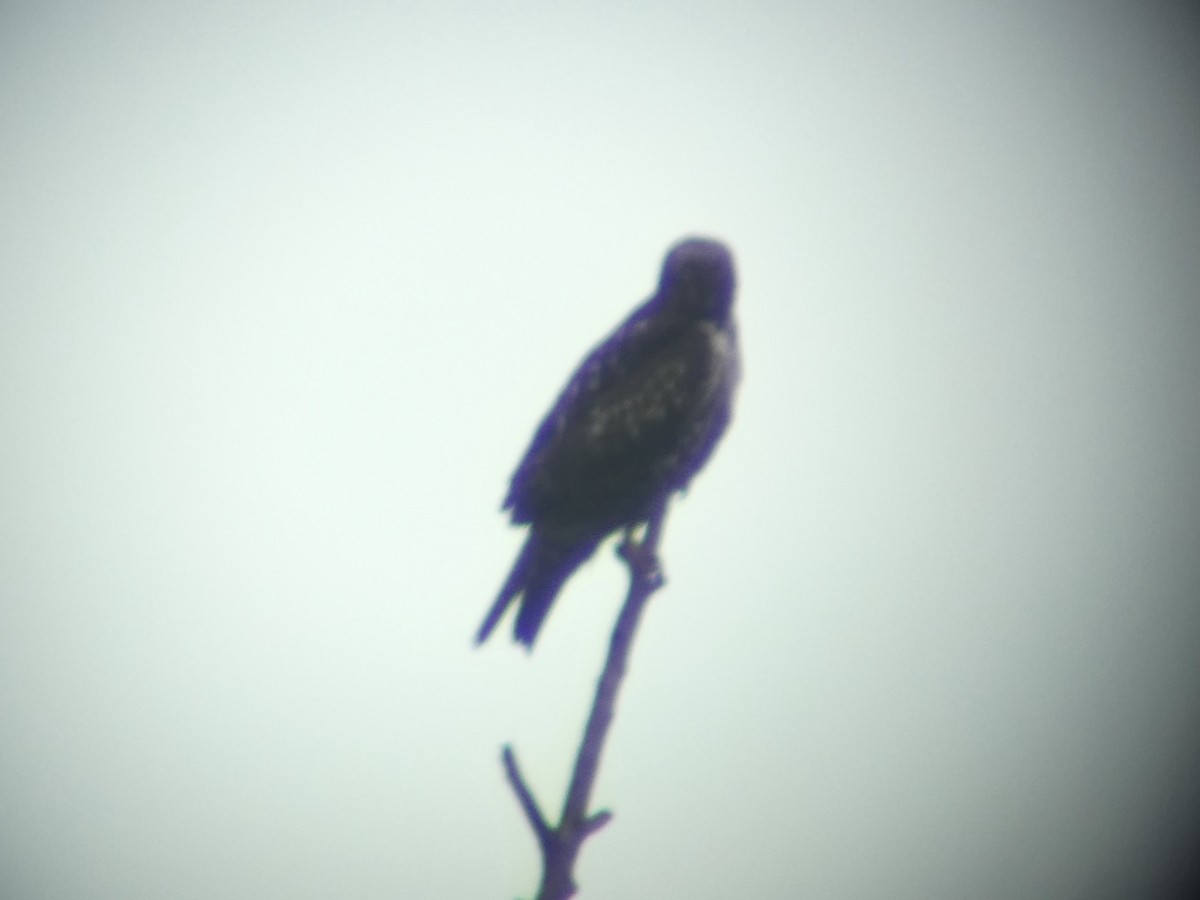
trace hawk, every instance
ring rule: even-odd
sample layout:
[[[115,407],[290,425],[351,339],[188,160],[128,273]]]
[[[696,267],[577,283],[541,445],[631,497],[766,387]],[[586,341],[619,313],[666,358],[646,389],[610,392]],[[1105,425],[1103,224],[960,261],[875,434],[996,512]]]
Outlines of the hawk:
[[[733,396],[740,372],[739,352],[732,310],[735,288],[734,262],[728,249],[716,240],[692,237],[675,244],[667,254],[656,291],[582,361],[539,426],[512,479],[501,510],[511,511],[511,522],[531,529],[510,573],[477,633],[477,644],[485,641],[512,602],[521,601],[514,628],[514,638],[530,650],[554,600],[569,576],[590,557],[608,534],[644,523],[672,493],[683,490],[707,460],[730,422]]]

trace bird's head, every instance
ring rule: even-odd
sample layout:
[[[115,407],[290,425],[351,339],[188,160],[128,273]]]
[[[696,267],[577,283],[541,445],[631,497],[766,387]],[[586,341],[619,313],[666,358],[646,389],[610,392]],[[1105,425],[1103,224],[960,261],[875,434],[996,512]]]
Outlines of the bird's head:
[[[736,278],[731,254],[725,245],[715,240],[703,238],[687,238],[674,245],[665,259],[657,293],[661,310],[691,318],[707,319],[723,324],[729,317],[733,301]]]

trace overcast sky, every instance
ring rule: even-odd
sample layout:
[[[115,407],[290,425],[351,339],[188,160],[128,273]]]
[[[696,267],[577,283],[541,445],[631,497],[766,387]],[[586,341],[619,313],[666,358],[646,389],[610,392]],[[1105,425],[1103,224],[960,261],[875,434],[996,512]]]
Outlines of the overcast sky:
[[[669,584],[647,608],[595,796],[616,818],[585,845],[577,873],[583,896],[855,900],[1174,897],[1196,864],[1200,744],[1200,40],[1197,19],[1157,4],[1097,4],[439,3],[7,3],[0,7],[0,896],[22,899],[529,898],[537,885],[539,856],[498,764],[501,744],[512,741],[539,799],[556,814],[626,575],[607,544],[568,585],[530,657],[500,634],[480,651],[469,643],[522,541],[497,508],[536,423],[580,357],[653,288],[664,250],[686,233],[717,235],[736,253],[745,372],[732,429],[707,469],[672,507],[662,551]]]

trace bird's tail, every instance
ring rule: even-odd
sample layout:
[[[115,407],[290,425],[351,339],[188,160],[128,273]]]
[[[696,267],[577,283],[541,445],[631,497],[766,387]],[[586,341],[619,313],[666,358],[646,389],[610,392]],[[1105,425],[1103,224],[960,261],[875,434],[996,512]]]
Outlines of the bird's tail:
[[[521,602],[514,629],[514,638],[530,649],[554,600],[569,576],[593,554],[603,535],[548,535],[534,527],[531,531],[510,573],[477,633],[476,642],[481,644],[486,640],[515,598],[520,594]]]

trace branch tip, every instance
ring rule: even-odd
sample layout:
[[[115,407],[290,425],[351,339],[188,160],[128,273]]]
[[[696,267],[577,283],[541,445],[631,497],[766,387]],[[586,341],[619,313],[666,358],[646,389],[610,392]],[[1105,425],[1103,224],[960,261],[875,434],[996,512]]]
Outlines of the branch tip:
[[[529,823],[544,855],[550,852],[555,842],[555,834],[545,819],[521,773],[511,745],[505,744],[502,749],[502,760],[508,780]]]
[[[613,817],[613,813],[606,809],[598,812],[588,817],[583,823],[585,832],[589,835],[598,831],[606,825]]]

